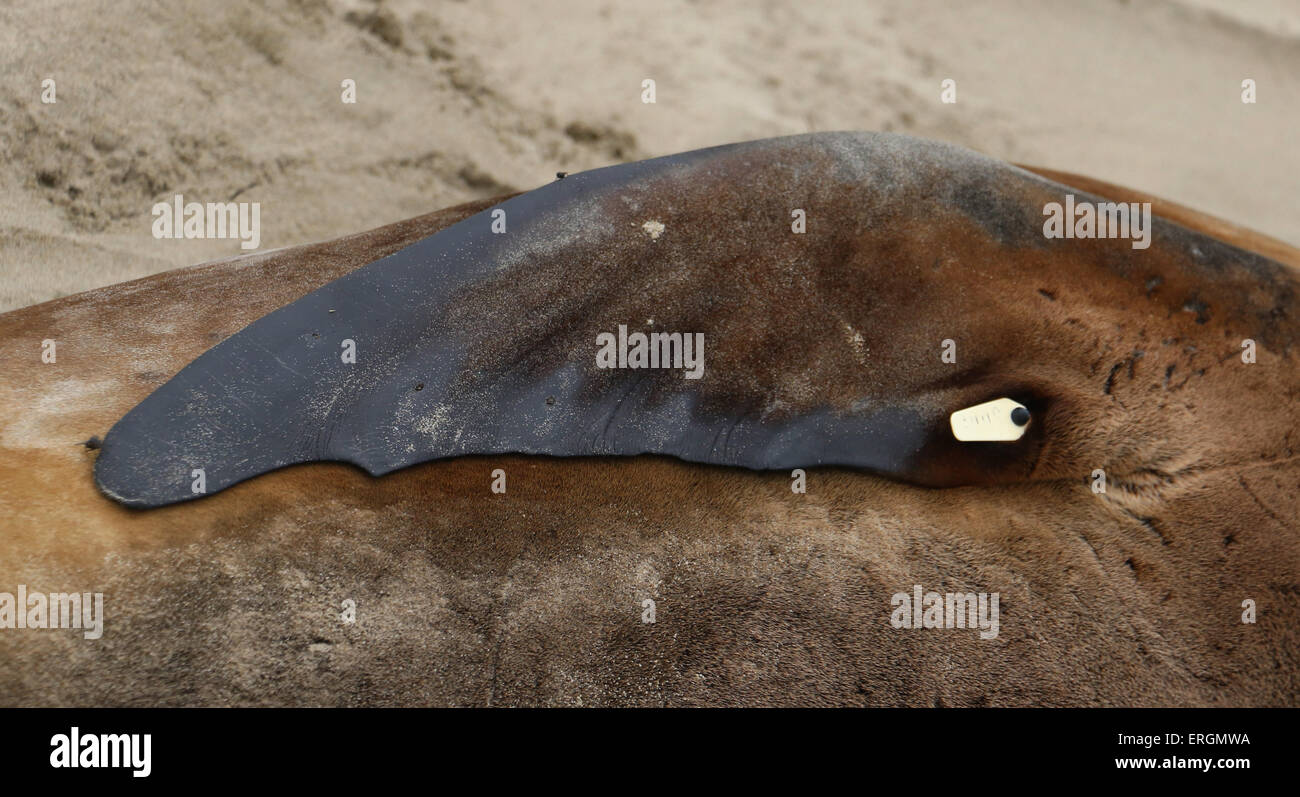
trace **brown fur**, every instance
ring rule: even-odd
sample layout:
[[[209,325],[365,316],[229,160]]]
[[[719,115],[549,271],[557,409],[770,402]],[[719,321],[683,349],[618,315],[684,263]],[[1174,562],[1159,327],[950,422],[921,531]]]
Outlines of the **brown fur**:
[[[1114,258],[1081,249],[1055,253],[1008,246],[961,214],[937,215],[928,226],[862,230],[855,248],[820,258],[817,289],[794,306],[772,300],[768,316],[796,340],[751,329],[752,351],[722,352],[733,375],[796,362],[772,350],[783,344],[815,354],[808,371],[782,380],[831,380],[846,398],[869,377],[981,399],[986,390],[1026,384],[1043,396],[1045,442],[1027,469],[1014,462],[971,488],[928,489],[843,470],[810,470],[808,495],[792,495],[788,475],[696,466],[665,459],[470,458],[420,465],[376,480],[349,466],[322,463],[274,472],[192,503],[137,513],[101,497],[90,476],[95,450],[82,446],[201,352],[260,316],[337,277],[490,205],[477,202],[347,238],[176,271],[0,315],[0,406],[0,590],[103,591],[107,617],[103,639],[89,642],[73,631],[0,631],[0,704],[9,705],[720,705],[1296,705],[1300,689],[1298,474],[1295,273],[1195,265],[1153,247],[1147,272],[1117,273]],[[985,642],[969,631],[904,631],[890,627],[890,595],[918,583],[939,591],[1001,592],[1001,636]],[[584,290],[637,285],[638,271],[603,277],[588,253],[572,253],[562,280],[542,266],[514,290],[485,290],[478,312],[545,292],[563,307],[580,307]],[[909,361],[942,337],[958,337],[973,367],[937,389]],[[780,257],[749,265],[751,282],[726,288],[715,273],[682,275],[746,303],[781,293]],[[865,377],[850,342],[828,343],[824,307],[833,306],[879,358]],[[552,346],[641,307],[632,303],[570,316]],[[1086,477],[1097,466],[1111,474],[1109,494],[1093,496]],[[1260,340],[1259,363],[1245,367],[1238,358],[1241,337]],[[1204,226],[1186,215],[1181,222],[1250,245],[1251,233]],[[689,328],[698,290],[679,290],[682,328]],[[489,493],[490,470],[508,471],[508,494]],[[58,363],[40,363],[42,339],[58,340]],[[1258,624],[1239,622],[1244,598],[1259,602]],[[1204,322],[1182,308],[1195,295],[1210,305]],[[357,601],[357,624],[338,621],[343,599]],[[657,623],[641,623],[642,599],[657,601]]]

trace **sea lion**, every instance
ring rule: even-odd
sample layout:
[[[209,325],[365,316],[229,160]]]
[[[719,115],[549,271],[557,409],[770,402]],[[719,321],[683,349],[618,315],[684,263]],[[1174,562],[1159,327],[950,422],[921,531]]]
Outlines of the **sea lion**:
[[[124,509],[95,490],[91,468],[115,446],[83,447],[209,348],[319,288],[501,204],[467,205],[345,239],[177,271],[0,315],[0,343],[13,367],[0,385],[5,405],[23,408],[0,425],[4,579],[50,590],[103,588],[107,625],[94,645],[51,632],[0,630],[0,701],[12,704],[550,704],[1293,705],[1300,690],[1294,592],[1300,561],[1296,522],[1296,273],[1282,263],[1158,216],[1149,250],[1118,240],[1047,240],[1041,235],[1044,204],[1088,192],[948,145],[880,134],[820,134],[704,150],[644,179],[600,186],[581,202],[538,210],[534,244],[519,246],[528,229],[505,233],[514,257],[495,261],[426,320],[475,347],[446,418],[487,417],[471,389],[507,376],[545,402],[555,370],[595,355],[595,335],[649,319],[665,329],[706,333],[707,377],[691,385],[678,372],[588,368],[575,395],[599,397],[639,383],[638,408],[652,413],[686,389],[719,430],[732,418],[849,414],[888,405],[912,413],[908,453],[886,468],[808,470],[805,493],[791,492],[791,476],[651,457],[458,456],[373,478],[346,464],[310,464],[264,474],[205,499],[147,511]],[[969,629],[893,627],[891,597],[920,585],[927,591],[1000,594],[1000,632],[990,640]],[[950,411],[1006,396],[1026,406],[1034,418],[1022,442],[965,444],[951,435]],[[44,339],[59,341],[57,363],[39,361]],[[489,489],[496,469],[509,475],[504,495]],[[395,366],[387,384],[419,389]],[[806,233],[791,230],[794,209],[806,211]],[[341,602],[352,601],[356,623],[339,620]],[[1259,608],[1255,623],[1242,623],[1244,601]],[[1254,363],[1241,360],[1244,340],[1257,346]],[[418,328],[399,350],[421,351]],[[552,185],[584,186],[583,174]]]

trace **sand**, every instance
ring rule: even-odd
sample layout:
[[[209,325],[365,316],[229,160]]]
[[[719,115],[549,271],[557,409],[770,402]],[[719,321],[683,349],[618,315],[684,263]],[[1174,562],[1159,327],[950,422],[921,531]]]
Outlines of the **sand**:
[[[290,0],[58,2],[13,0],[0,8],[0,312],[172,268],[245,253],[238,240],[157,240],[152,233],[151,206],[181,193],[189,202],[259,201],[262,250],[333,238],[471,199],[534,187],[571,171],[744,139],[832,129],[891,130],[949,141],[1004,159],[1075,172],[1133,186],[1300,245],[1300,213],[1296,213],[1300,79],[1300,5],[1282,0],[1240,4],[1225,0],[944,3],[892,2],[594,2]],[[1241,81],[1256,80],[1258,102],[1241,103]],[[957,103],[940,102],[941,81],[956,80]],[[357,103],[340,102],[344,79],[356,80]],[[656,80],[656,103],[642,103],[642,80]],[[55,79],[57,103],[40,101],[45,78]]]

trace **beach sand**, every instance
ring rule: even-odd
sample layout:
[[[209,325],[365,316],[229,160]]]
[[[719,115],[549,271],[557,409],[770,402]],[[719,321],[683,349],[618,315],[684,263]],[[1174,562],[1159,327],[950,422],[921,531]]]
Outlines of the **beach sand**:
[[[0,312],[172,268],[245,253],[238,240],[155,240],[151,207],[181,194],[190,202],[260,202],[262,250],[333,238],[472,199],[545,184],[556,174],[740,140],[834,129],[889,130],[950,141],[1008,160],[1076,172],[1142,189],[1300,245],[1300,213],[1296,213],[1300,79],[1300,5],[1277,0],[1241,5],[1225,0],[945,3],[897,2],[593,2],[290,0],[60,2],[15,0],[0,7]],[[939,101],[943,80],[956,80],[957,103]],[[1241,83],[1256,80],[1258,102],[1241,102]],[[344,79],[356,81],[356,104],[340,101]],[[642,80],[655,80],[656,103],[642,103]],[[43,79],[54,79],[56,103],[42,103]]]

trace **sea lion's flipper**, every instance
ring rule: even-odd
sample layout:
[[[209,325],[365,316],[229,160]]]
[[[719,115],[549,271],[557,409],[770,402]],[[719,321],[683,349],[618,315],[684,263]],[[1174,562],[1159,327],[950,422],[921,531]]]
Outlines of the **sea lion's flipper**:
[[[335,281],[264,317],[199,357],[120,420],[106,436],[95,472],[103,492],[128,506],[157,506],[194,498],[287,465],[326,460],[353,462],[375,475],[434,458],[513,452],[556,456],[662,454],[698,462],[768,470],[835,464],[864,468],[927,484],[963,483],[1011,462],[1023,476],[1039,442],[1033,429],[1022,439],[962,461],[949,429],[949,415],[960,408],[1005,396],[1037,409],[1032,389],[991,376],[987,358],[965,350],[960,367],[942,360],[941,341],[959,336],[961,320],[917,317],[945,242],[932,221],[955,216],[1000,246],[1043,247],[1038,209],[1008,192],[1034,178],[1017,169],[948,145],[878,134],[819,134],[725,146],[576,174],[513,198]],[[658,368],[599,367],[611,335],[615,362],[645,341],[677,356],[688,342],[692,359]],[[925,248],[925,265],[912,274],[910,262],[886,242],[909,241]]]

